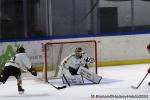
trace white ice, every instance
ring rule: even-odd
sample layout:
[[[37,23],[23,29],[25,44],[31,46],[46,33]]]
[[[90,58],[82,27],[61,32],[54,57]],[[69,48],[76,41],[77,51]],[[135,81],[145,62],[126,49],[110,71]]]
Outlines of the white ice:
[[[150,66],[149,64],[140,64],[136,65],[130,65],[118,66],[112,67],[114,66],[106,67],[99,67],[98,70],[98,74],[102,76],[103,78],[101,84],[89,85],[72,86],[61,90],[58,90],[54,88],[50,85],[40,81],[38,81],[34,79],[25,79],[23,82],[23,88],[25,89],[25,93],[21,95],[18,94],[17,88],[16,81],[14,78],[10,78],[6,83],[0,86],[0,100],[150,100],[150,86],[148,86],[148,82],[150,81],[150,75],[147,76],[141,85],[138,89],[132,89],[131,87],[132,85],[136,87],[141,81],[143,79],[147,72],[147,70]],[[95,97],[93,99],[92,95],[93,96]]]

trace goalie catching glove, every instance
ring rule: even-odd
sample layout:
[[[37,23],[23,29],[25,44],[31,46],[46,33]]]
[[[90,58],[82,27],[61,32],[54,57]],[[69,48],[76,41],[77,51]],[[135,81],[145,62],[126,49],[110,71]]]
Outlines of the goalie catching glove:
[[[35,69],[31,67],[31,68],[28,69],[28,70],[32,75],[37,76],[37,73]]]

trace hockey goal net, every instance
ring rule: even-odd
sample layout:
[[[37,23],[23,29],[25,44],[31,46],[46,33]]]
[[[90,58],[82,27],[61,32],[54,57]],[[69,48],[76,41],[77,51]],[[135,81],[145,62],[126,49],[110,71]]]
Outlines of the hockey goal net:
[[[89,69],[90,70],[95,73],[97,73],[97,45],[95,40],[90,40],[86,41],[81,41],[65,42],[49,42],[44,45],[44,67],[43,72],[44,70],[44,77],[46,82],[47,80],[56,78],[56,77],[58,73],[59,66],[62,60],[69,55],[74,52],[75,48],[80,47],[81,47],[83,51],[87,53],[87,56],[94,58],[94,60],[95,60],[93,64],[89,65],[90,66]]]

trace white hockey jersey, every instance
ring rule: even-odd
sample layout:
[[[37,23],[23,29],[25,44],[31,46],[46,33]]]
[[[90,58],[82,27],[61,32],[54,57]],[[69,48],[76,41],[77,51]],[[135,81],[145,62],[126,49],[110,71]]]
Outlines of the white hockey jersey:
[[[70,67],[74,69],[78,69],[79,67],[83,67],[87,64],[95,62],[94,61],[94,59],[90,57],[87,56],[87,53],[83,52],[80,54],[82,55],[81,58],[76,58],[75,53],[73,53],[62,60],[61,64],[60,64],[58,73],[57,77],[61,77],[64,72],[65,74],[69,72],[66,70]]]
[[[76,69],[80,67],[81,66],[85,66],[87,63],[87,55],[84,51],[81,55],[82,55],[81,58],[76,58],[75,54],[74,53],[65,58],[61,63],[61,66],[68,69],[70,67]]]
[[[30,60],[27,55],[26,53],[19,53],[17,54],[10,59],[5,65],[6,66],[12,66],[23,69],[25,71],[27,71],[28,68],[31,68],[31,64]]]

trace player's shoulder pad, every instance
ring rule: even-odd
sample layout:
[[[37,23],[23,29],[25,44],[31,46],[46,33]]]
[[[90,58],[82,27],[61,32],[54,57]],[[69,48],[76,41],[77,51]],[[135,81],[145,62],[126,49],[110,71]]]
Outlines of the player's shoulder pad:
[[[72,54],[70,55],[64,59],[63,63],[65,64],[68,63],[69,59],[73,56]]]
[[[85,52],[81,52],[82,55],[83,53],[83,55],[88,53]]]
[[[67,59],[68,60],[75,56],[75,54],[72,54],[68,56]]]
[[[87,53],[86,52],[82,52],[82,54],[83,58],[87,57]]]

